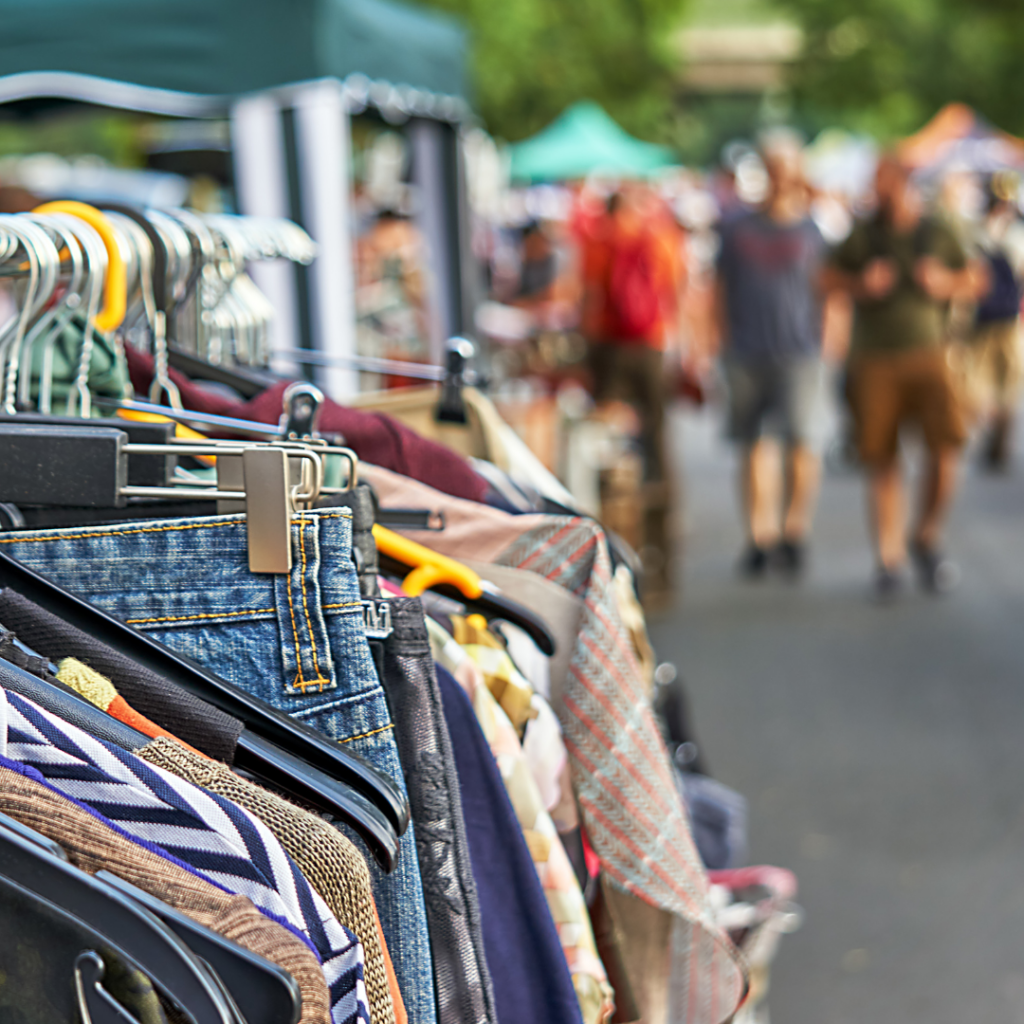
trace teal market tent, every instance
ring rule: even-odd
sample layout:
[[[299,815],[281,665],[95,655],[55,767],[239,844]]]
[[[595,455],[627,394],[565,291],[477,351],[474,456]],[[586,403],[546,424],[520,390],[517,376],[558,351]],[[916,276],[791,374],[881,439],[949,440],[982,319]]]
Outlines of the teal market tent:
[[[353,74],[438,94],[465,98],[465,31],[454,19],[392,0],[0,0],[0,80],[15,75],[54,73],[89,77],[149,88],[203,96],[229,96],[327,77],[343,79]]]
[[[594,173],[622,176],[642,176],[678,162],[668,148],[639,140],[628,134],[596,102],[584,101],[570,106],[554,122],[537,134],[511,147],[511,177],[516,181],[532,183],[578,179]]]

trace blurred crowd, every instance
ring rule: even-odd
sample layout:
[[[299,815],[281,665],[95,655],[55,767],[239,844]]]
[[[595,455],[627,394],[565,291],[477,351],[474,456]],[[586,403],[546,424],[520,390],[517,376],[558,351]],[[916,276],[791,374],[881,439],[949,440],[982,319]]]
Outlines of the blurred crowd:
[[[720,167],[708,174],[679,169],[647,181],[593,181],[512,191],[503,197],[502,217],[477,218],[473,242],[487,275],[475,326],[490,341],[494,394],[508,417],[574,494],[642,553],[651,601],[672,591],[674,463],[666,450],[665,409],[670,400],[722,403],[729,437],[738,444],[745,545],[738,564],[745,575],[801,574],[807,555],[823,453],[864,468],[877,566],[873,592],[882,599],[899,594],[912,567],[922,585],[938,593],[954,586],[958,573],[943,545],[942,527],[954,494],[963,444],[976,431],[982,464],[995,472],[1008,468],[1021,371],[1018,336],[1024,245],[1017,176],[1011,171],[913,167],[898,153],[845,155],[841,179],[822,182],[821,160],[789,130],[775,129],[753,145],[727,147]],[[424,247],[409,216],[386,208],[367,218],[358,250],[360,346],[367,354],[427,359],[429,326]],[[921,492],[916,521],[907,526],[900,439],[919,438]]]

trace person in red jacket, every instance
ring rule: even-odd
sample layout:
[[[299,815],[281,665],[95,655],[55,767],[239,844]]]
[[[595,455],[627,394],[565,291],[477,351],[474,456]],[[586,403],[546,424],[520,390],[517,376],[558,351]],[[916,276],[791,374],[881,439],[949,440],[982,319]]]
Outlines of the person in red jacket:
[[[605,216],[594,225],[583,245],[583,295],[582,329],[589,343],[596,402],[619,400],[635,406],[640,417],[645,481],[654,482],[666,481],[664,442],[665,385],[664,352],[674,333],[678,315],[678,299],[683,277],[679,230],[655,194],[646,186],[631,183],[609,197]]]

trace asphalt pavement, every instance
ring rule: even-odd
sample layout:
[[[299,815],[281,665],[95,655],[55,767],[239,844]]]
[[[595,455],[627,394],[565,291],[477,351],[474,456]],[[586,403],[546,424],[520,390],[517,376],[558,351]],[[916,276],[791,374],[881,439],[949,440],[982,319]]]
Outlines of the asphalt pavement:
[[[675,412],[671,431],[684,488],[685,556],[681,568],[682,596],[674,609],[650,617],[651,636],[660,659],[674,662],[687,683],[698,741],[712,775],[746,795],[750,804],[750,862],[781,865],[796,871],[806,918],[802,931],[784,938],[772,973],[771,1024],[1024,1024],[1024,455],[1007,477],[989,477],[968,466],[950,528],[949,548],[962,567],[963,580],[956,593],[939,599],[913,591],[893,606],[877,607],[867,600],[872,567],[865,522],[863,481],[855,471],[832,471],[825,477],[806,578],[797,585],[773,578],[755,584],[738,580],[734,566],[743,541],[735,497],[735,458],[713,412]]]

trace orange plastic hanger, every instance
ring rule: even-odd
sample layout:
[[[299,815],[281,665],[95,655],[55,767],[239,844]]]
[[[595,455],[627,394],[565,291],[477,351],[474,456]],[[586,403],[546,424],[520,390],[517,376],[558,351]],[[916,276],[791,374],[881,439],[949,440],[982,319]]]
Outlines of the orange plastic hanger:
[[[479,575],[465,565],[375,523],[372,530],[378,550],[389,558],[413,568],[403,580],[402,589],[408,596],[417,597],[430,588],[445,583],[456,588],[467,602],[471,602],[491,615],[508,620],[524,629],[534,640],[542,653],[550,656],[556,652],[556,641],[548,626],[537,614],[503,595],[498,588],[488,584],[486,588]]]
[[[95,318],[95,326],[99,331],[108,332],[119,326],[124,321],[127,305],[127,279],[125,265],[112,223],[101,211],[87,204],[71,200],[57,200],[40,205],[32,212],[41,214],[62,213],[77,217],[95,229],[100,236],[106,249],[108,262],[104,283],[104,304]]]
[[[415,567],[403,580],[402,588],[409,596],[419,596],[426,590],[439,584],[449,584],[455,587],[469,600],[477,600],[483,593],[481,579],[473,570],[452,559],[375,523],[372,530],[378,549],[387,556],[405,565]]]

